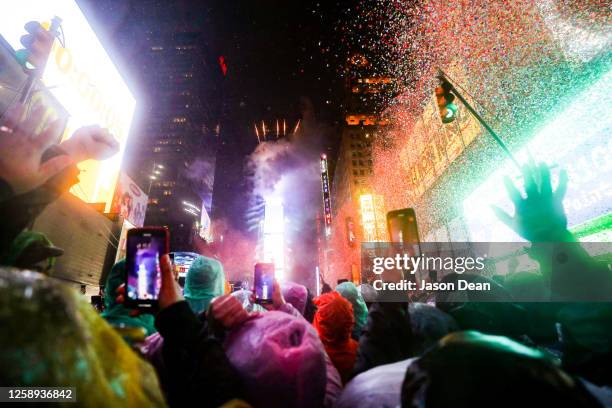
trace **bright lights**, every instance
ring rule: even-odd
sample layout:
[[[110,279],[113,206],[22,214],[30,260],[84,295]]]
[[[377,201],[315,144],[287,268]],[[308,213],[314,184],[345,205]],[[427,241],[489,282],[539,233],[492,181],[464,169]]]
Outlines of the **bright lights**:
[[[265,204],[265,212],[263,230],[263,262],[271,262],[275,264],[275,272],[276,278],[280,281],[284,280],[285,256],[284,229],[284,208],[280,199],[274,198],[268,198]]]
[[[360,207],[363,229],[363,242],[378,242],[385,241],[386,225],[386,219],[384,213],[383,197],[378,195],[366,194],[362,194],[360,197]]]
[[[520,162],[527,162],[529,153],[538,161],[559,165],[567,170],[569,181],[564,205],[568,219],[568,226],[573,229],[586,222],[612,212],[612,142],[609,136],[609,130],[612,125],[612,118],[609,114],[609,108],[612,104],[612,95],[608,89],[612,79],[612,71],[609,71],[582,93],[578,95],[570,106],[549,123],[515,155]],[[503,187],[503,175],[511,175],[516,184],[522,183],[522,179],[510,160],[506,160],[486,180],[463,201],[463,213],[468,227],[471,240],[478,242],[504,242],[523,241],[496,218],[490,206],[495,204],[512,214],[512,205]],[[553,186],[557,183],[558,172],[552,169]]]
[[[65,35],[67,48],[62,48],[57,40],[54,44],[46,68],[43,79],[50,91],[70,114],[64,138],[68,137],[78,128],[85,125],[98,124],[109,129],[120,143],[120,152],[108,160],[100,161],[89,160],[80,164],[80,182],[71,189],[72,193],[87,202],[106,202],[106,211],[109,211],[132,120],[135,104],[135,100],[124,81],[74,0],[10,0],[4,2],[0,16],[0,32],[14,49],[22,48],[20,37],[25,34],[23,26],[28,21],[47,21],[55,15],[63,19],[62,28]]]

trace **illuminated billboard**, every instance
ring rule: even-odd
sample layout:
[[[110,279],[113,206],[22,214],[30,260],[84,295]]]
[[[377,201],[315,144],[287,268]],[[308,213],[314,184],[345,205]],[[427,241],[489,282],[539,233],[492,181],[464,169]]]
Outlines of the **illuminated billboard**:
[[[106,202],[105,211],[109,210],[124,152],[135,107],[135,100],[116,68],[74,0],[10,0],[2,2],[2,11],[0,15],[0,33],[14,49],[24,48],[20,43],[20,37],[25,34],[24,23],[34,20],[44,22],[56,16],[61,18],[66,48],[61,47],[59,41],[55,41],[43,78],[44,84],[68,112],[70,116],[64,138],[68,137],[78,128],[85,125],[98,124],[109,129],[120,143],[120,152],[108,160],[83,162],[78,166],[81,170],[80,183],[71,188],[71,192],[86,202]]]
[[[384,208],[384,198],[380,195],[366,194],[362,194],[359,199],[360,201],[360,208],[363,231],[363,242],[382,242],[387,240],[386,219]]]
[[[565,168],[568,174],[569,182],[564,204],[568,219],[568,225],[571,230],[580,229],[583,225],[612,212],[612,140],[610,136],[612,129],[612,117],[609,112],[612,101],[612,95],[608,89],[612,79],[612,71],[609,71],[573,100],[570,106],[544,127],[515,155],[520,162],[526,162],[530,153],[538,161],[542,161],[554,166]],[[482,242],[506,242],[522,240],[496,217],[489,206],[496,205],[512,214],[513,210],[512,205],[503,186],[503,175],[509,175],[518,186],[523,180],[508,159],[463,201],[463,213],[468,227],[471,240]],[[587,239],[607,241],[606,232],[594,230],[601,233]],[[553,186],[556,185],[559,168],[551,169]]]

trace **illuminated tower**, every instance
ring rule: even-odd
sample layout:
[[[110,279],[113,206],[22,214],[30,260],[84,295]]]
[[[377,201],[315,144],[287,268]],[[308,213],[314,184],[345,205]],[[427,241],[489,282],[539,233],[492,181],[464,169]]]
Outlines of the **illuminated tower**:
[[[265,214],[263,224],[263,262],[270,262],[275,264],[275,276],[279,281],[283,280],[285,271],[285,253],[284,230],[284,208],[280,199],[276,198],[268,198],[265,204]]]

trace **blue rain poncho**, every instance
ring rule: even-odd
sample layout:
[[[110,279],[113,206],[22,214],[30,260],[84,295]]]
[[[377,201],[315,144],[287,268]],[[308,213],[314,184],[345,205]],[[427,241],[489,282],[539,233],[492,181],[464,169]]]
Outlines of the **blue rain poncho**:
[[[357,289],[357,287],[351,282],[344,282],[336,286],[335,290],[341,294],[346,299],[352,304],[355,321],[352,334],[353,338],[359,338],[367,320],[368,310],[364,300],[362,296]]]
[[[199,256],[192,264],[187,273],[184,288],[184,296],[194,313],[198,314],[207,310],[212,299],[216,297],[224,294],[225,277],[222,264],[216,260],[203,256]]]

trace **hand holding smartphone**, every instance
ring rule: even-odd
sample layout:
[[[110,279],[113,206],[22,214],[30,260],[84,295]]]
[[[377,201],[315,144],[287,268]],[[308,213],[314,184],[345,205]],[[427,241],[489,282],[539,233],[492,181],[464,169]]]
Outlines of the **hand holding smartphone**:
[[[275,272],[274,263],[256,263],[254,269],[254,281],[255,301],[259,304],[269,304],[273,302],[274,278]]]
[[[130,229],[127,234],[126,255],[126,306],[143,310],[154,310],[158,308],[158,301],[161,284],[160,256],[169,253],[169,231],[163,227],[145,227]]]

